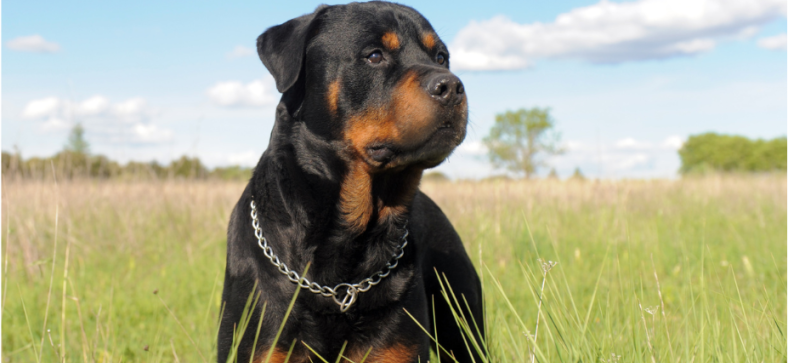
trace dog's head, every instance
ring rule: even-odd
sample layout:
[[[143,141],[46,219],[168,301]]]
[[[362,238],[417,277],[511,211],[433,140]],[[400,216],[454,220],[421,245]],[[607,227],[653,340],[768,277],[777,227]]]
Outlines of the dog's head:
[[[427,168],[440,164],[465,138],[467,119],[467,101],[462,82],[449,69],[449,52],[426,19],[412,8],[387,2],[372,2],[333,6],[321,6],[314,12],[268,29],[258,39],[257,45],[260,58],[274,77],[278,91],[284,93],[283,99],[294,112],[297,120],[304,122],[309,131],[339,147],[345,160],[362,165],[370,173],[401,170],[406,167]]]

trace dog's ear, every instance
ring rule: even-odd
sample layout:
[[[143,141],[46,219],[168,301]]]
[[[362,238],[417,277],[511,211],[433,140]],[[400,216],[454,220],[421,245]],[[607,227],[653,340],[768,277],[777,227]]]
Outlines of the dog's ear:
[[[269,28],[257,38],[257,45],[258,55],[265,66],[274,77],[278,91],[283,93],[293,86],[297,81],[303,65],[308,34],[317,12],[305,15],[288,21],[280,25]]]

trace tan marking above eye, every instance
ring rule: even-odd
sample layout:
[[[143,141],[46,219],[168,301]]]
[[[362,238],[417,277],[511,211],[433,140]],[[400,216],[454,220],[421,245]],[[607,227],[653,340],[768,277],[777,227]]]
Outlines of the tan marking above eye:
[[[332,115],[336,116],[338,105],[338,101],[340,86],[339,80],[338,79],[332,82],[331,82],[328,88],[327,96],[328,108]]]
[[[382,44],[389,50],[395,50],[399,48],[400,47],[400,43],[397,34],[392,31],[390,31],[385,33],[381,39]]]
[[[435,34],[431,32],[426,32],[422,34],[421,40],[423,45],[429,50],[430,50],[435,47],[436,41]]]

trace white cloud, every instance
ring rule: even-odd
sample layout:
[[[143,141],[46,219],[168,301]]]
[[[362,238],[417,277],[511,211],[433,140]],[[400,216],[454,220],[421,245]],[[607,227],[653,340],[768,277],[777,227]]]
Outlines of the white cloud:
[[[155,110],[149,107],[143,98],[133,98],[113,104],[108,98],[100,95],[96,95],[79,102],[74,102],[54,97],[50,97],[29,101],[22,111],[21,118],[40,122],[40,130],[46,132],[60,131],[71,128],[76,120],[80,122],[94,135],[100,137],[101,141],[116,143],[161,143],[171,140],[173,136],[171,131],[160,127],[150,121],[151,116],[156,114]]]
[[[144,99],[137,97],[139,98],[133,98],[120,103],[116,104],[113,109],[116,114],[120,116],[134,116],[143,114],[146,106],[146,102]]]
[[[228,59],[232,59],[250,56],[257,54],[255,50],[251,48],[239,45],[226,55]]]
[[[261,153],[250,150],[243,152],[230,154],[227,158],[227,162],[232,165],[237,165],[251,167],[255,166],[260,159]]]
[[[41,131],[60,131],[70,129],[73,125],[69,122],[63,119],[56,117],[49,117],[45,122],[41,124]]]
[[[237,81],[218,82],[206,91],[208,96],[212,102],[218,105],[228,107],[237,106],[258,107],[276,104],[278,94],[276,90],[275,83],[271,77],[267,77],[262,79],[253,81],[247,84]]]
[[[133,136],[132,141],[140,143],[160,143],[170,141],[172,138],[172,131],[160,128],[154,124],[135,123],[132,128]]]
[[[12,50],[25,52],[44,53],[52,53],[60,51],[60,46],[56,43],[47,41],[39,35],[32,35],[30,36],[20,36],[5,43],[7,47]]]
[[[613,169],[618,170],[626,170],[633,169],[639,167],[646,166],[651,163],[652,159],[649,155],[642,153],[638,153],[633,155],[627,155],[617,161],[613,163]]]
[[[587,153],[599,151],[612,152],[619,152],[642,151],[647,152],[669,150],[679,150],[685,141],[685,137],[675,135],[671,135],[662,140],[661,142],[657,143],[636,139],[632,137],[626,137],[618,140],[610,144],[605,144],[593,145],[571,140],[565,142],[564,144],[569,151],[577,151]]]
[[[569,151],[578,150],[584,148],[585,146],[583,143],[575,141],[570,140],[565,142],[564,143],[564,147]]]
[[[788,41],[786,33],[782,33],[784,34],[780,34],[773,36],[767,37],[759,39],[757,43],[759,47],[772,50],[786,50],[788,43]]]
[[[685,139],[681,136],[671,135],[660,141],[649,141],[630,137],[626,137],[618,140],[598,143],[589,141],[567,140],[561,143],[565,153],[545,158],[549,165],[556,168],[562,177],[569,177],[578,166],[584,174],[590,177],[612,178],[629,177],[649,178],[658,177],[675,177],[678,169],[678,150]],[[492,175],[500,174],[506,171],[494,169],[486,159],[478,157],[487,153],[481,140],[468,140],[459,146],[456,152],[437,169],[454,178],[466,178],[477,179]],[[551,167],[540,169],[540,175],[545,176]]]
[[[785,15],[786,3],[782,0],[642,0],[631,2],[615,3],[604,0],[594,5],[574,9],[560,15],[551,23],[518,24],[503,15],[480,21],[472,21],[458,33],[450,48],[452,52],[452,64],[456,69],[477,70],[501,70],[525,68],[539,58],[569,58],[601,63],[612,63],[654,59],[695,54],[713,49],[719,41],[743,37],[752,36],[759,25]]]
[[[685,140],[683,137],[674,135],[668,137],[662,142],[661,146],[666,149],[677,150],[681,148],[682,147]]]
[[[630,137],[619,140],[614,144],[616,148],[621,149],[647,149],[651,148],[651,144],[647,142],[642,142]]]
[[[685,137],[674,135],[666,137],[660,141],[649,141],[630,137],[626,137],[615,141],[594,143],[569,140],[564,143],[567,147],[567,151],[561,155],[550,158],[550,164],[556,167],[559,171],[560,175],[569,176],[575,167],[580,167],[583,173],[589,176],[607,178],[632,177],[650,178],[655,177],[675,177],[680,164],[677,151],[684,142]]]
[[[469,155],[485,155],[487,152],[487,148],[482,141],[474,140],[472,141],[465,141],[458,147],[456,152]]]
[[[203,149],[198,153],[200,158],[206,165],[211,167],[220,166],[231,166],[252,167],[256,166],[263,152],[263,149],[247,149],[243,151],[228,151],[228,149],[232,149],[232,146],[225,146],[220,147],[220,151],[212,151],[208,152]]]
[[[146,121],[158,114],[158,111],[148,106],[146,100],[140,97],[136,97],[116,104],[111,107],[111,113],[114,118],[120,121],[130,124],[135,124]]]
[[[108,110],[110,102],[106,97],[100,95],[96,95],[89,98],[80,103],[78,106],[79,113],[82,115],[90,116],[102,114]]]
[[[29,119],[38,118],[55,115],[61,110],[63,103],[58,97],[47,97],[47,98],[31,101],[23,108],[22,117]]]
[[[748,39],[752,37],[757,34],[759,30],[759,26],[749,26],[739,31],[739,32],[736,37],[742,39]]]

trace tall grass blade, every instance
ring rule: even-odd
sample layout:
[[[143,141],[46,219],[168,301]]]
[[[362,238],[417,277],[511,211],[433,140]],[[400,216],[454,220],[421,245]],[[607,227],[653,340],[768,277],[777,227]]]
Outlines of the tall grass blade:
[[[302,341],[301,343],[309,350],[319,359],[323,362],[325,363],[329,363],[328,361],[319,354],[310,346],[305,342]]]
[[[258,325],[256,329],[255,337],[253,341],[251,354],[250,355],[250,363],[252,363],[254,359],[258,340],[264,318],[265,312],[267,305],[267,301],[263,303],[263,305],[261,309],[260,316],[258,320]],[[257,305],[252,305],[255,306]]]
[[[45,334],[47,330],[48,311],[49,311],[50,304],[55,273],[55,264],[57,257],[58,232],[59,210],[58,203],[55,206],[54,231],[54,240],[52,256],[52,265],[50,273],[50,278],[44,315],[44,319],[42,328],[41,339],[39,350],[38,357],[42,357],[43,353]]]
[[[17,284],[17,291],[18,289],[20,295],[20,299],[22,306],[25,318],[31,340],[30,346],[35,343],[35,339],[32,331],[32,327],[31,327],[27,310],[21,290],[18,283]],[[36,362],[40,362],[40,358],[36,353],[35,358],[36,356]],[[34,353],[35,355],[35,351],[34,349]]]
[[[548,361],[543,353],[530,334],[530,332],[520,317],[515,308],[509,299],[503,287],[497,279],[493,276],[491,271],[487,270],[490,275],[491,280],[495,283],[503,298],[506,303],[519,322],[521,328],[526,334],[528,339],[533,346],[538,356],[541,361]]]
[[[341,363],[342,358],[343,360],[343,355],[345,350],[347,346],[347,341],[344,341],[336,360],[335,363]]]
[[[176,322],[181,329],[184,334],[186,335],[201,358],[203,362],[208,362],[200,349],[198,343],[197,345],[192,337],[174,313],[169,307],[166,303],[161,297],[160,295],[156,294],[159,300],[169,313],[170,315]],[[175,355],[175,350],[173,345],[173,352]]]
[[[434,336],[430,334],[428,330],[424,327],[421,324],[412,314],[405,309],[403,307],[403,310],[419,327],[433,342],[435,342],[436,346],[439,350],[444,352],[447,356],[453,358],[453,357],[449,351],[439,344],[438,343]],[[452,359],[457,363],[456,359]]]
[[[606,264],[608,254],[609,254],[610,245],[609,244],[607,250],[605,253],[603,261],[600,265],[600,269],[596,280],[594,288],[586,315],[584,321],[581,334],[581,339],[585,339],[585,334],[587,330],[588,324],[598,290],[604,268]]]
[[[289,304],[279,328],[271,344],[271,349],[269,349],[268,353],[264,362],[269,363],[278,341],[284,329],[284,327],[293,308],[295,304],[298,295],[301,289],[300,283],[296,288],[290,303]],[[301,276],[303,280],[307,273],[312,262],[308,262]]]
[[[231,348],[226,361],[234,363],[237,361],[237,353],[243,338],[247,331],[248,326],[253,316],[253,309],[257,306],[261,294],[257,289],[258,281],[256,280],[248,296],[238,322],[234,323],[233,339]]]
[[[67,290],[68,268],[69,264],[70,240],[69,238],[66,238],[66,245],[64,263],[64,271],[63,280],[62,297],[61,314],[60,337],[60,355],[61,359],[65,362],[66,358],[66,345],[67,347],[65,331],[66,325],[66,294]]]

